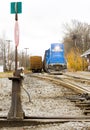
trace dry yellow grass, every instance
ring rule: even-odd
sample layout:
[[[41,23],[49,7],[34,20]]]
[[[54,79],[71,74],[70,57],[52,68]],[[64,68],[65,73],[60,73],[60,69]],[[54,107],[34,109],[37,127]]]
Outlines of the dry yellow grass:
[[[5,78],[12,77],[13,76],[13,72],[0,72],[0,78]]]
[[[4,78],[13,77],[13,72],[0,72],[0,78]],[[25,70],[24,69],[24,74],[32,73],[30,72],[32,71]]]
[[[87,62],[85,58],[83,60],[82,57],[79,55],[81,55],[80,51],[78,49],[74,50],[76,49],[71,49],[71,50],[67,55],[68,66],[68,70],[77,71],[81,71],[84,69],[82,68],[86,69],[87,67]],[[83,67],[83,66],[84,66],[85,67]]]

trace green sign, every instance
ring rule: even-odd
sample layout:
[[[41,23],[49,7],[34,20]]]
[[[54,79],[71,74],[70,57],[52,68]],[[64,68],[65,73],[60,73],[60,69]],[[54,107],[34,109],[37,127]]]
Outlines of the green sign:
[[[11,14],[22,13],[22,2],[11,2]]]

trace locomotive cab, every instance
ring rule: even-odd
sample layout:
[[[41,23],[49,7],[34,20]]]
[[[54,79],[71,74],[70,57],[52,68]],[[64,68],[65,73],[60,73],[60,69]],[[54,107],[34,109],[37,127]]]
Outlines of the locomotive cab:
[[[50,48],[49,49],[45,51],[44,60],[44,64],[45,70],[54,71],[52,70],[56,71],[60,71],[67,68],[66,60],[64,56],[64,44],[62,43],[52,43]]]

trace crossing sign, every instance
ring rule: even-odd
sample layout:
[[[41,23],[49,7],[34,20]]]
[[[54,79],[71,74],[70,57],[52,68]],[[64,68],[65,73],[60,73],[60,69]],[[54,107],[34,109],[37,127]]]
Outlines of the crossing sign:
[[[22,2],[11,2],[11,14],[22,13]]]
[[[14,35],[15,42],[16,48],[19,44],[19,28],[18,21],[15,21],[15,22]]]

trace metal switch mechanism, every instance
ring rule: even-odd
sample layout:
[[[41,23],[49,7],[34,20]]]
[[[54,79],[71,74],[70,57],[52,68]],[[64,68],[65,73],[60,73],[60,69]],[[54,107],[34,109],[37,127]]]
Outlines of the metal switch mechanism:
[[[23,73],[24,69],[25,68],[20,67],[22,68],[17,69],[13,74],[13,77],[9,77],[9,80],[12,80],[12,94],[11,101],[11,105],[7,118],[9,120],[23,120],[25,116],[25,114],[22,108],[21,101],[21,90],[22,82],[24,78],[24,71]]]

